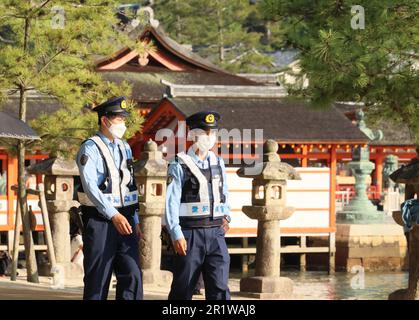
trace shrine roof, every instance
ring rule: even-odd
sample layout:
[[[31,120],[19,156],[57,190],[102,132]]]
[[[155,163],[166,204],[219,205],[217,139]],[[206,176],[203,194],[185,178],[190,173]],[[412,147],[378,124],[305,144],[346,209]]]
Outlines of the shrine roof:
[[[368,139],[355,125],[333,106],[325,110],[316,110],[308,102],[286,98],[280,99],[248,98],[165,98],[162,103],[169,102],[186,117],[201,110],[214,110],[221,114],[220,126],[228,130],[236,128],[241,129],[255,129],[264,128],[264,139],[268,138],[283,142],[304,143],[326,142],[345,143],[367,143]],[[152,112],[159,112],[157,108]]]
[[[180,71],[176,72],[164,70],[165,71],[144,73],[140,72],[131,72],[111,71],[101,72],[104,79],[117,83],[121,83],[123,81],[128,81],[132,86],[132,98],[137,100],[146,102],[151,101],[160,101],[167,92],[167,85],[165,85],[160,81],[164,80],[172,83],[186,85],[225,85],[229,86],[238,85],[242,86],[255,85],[255,83],[245,78],[235,76],[227,74],[219,74],[211,72],[202,71],[186,72]]]

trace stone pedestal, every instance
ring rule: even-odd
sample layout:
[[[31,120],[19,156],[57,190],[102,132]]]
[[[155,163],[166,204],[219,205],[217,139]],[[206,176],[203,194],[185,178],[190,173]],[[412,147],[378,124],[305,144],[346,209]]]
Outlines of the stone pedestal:
[[[385,214],[377,209],[368,198],[366,191],[366,178],[371,173],[375,166],[372,162],[365,160],[360,161],[354,161],[349,163],[349,167],[355,177],[356,182],[355,186],[356,194],[354,198],[347,204],[341,212],[338,212],[336,218],[338,223],[354,223],[358,224],[377,223],[382,223]]]
[[[44,181],[45,187],[45,196],[51,230],[56,263],[56,270],[51,270],[51,273],[59,274],[57,278],[71,278],[83,276],[83,270],[80,265],[71,263],[70,217],[69,211],[72,206],[78,207],[79,203],[73,200],[74,190],[74,176],[78,176],[79,172],[75,161],[58,158],[49,158],[33,165],[28,168],[28,172],[34,174],[41,174],[45,175]]]
[[[240,295],[251,298],[264,299],[268,300],[281,299],[288,299],[292,297],[293,291],[293,282],[290,278],[275,276],[277,277],[266,277],[256,276],[242,279],[240,283]]]
[[[256,265],[255,276],[241,279],[240,284],[240,291],[242,295],[260,299],[285,299],[291,297],[293,292],[293,283],[291,279],[284,277],[280,277],[280,236],[279,221],[284,220],[290,217],[294,211],[294,208],[288,207],[283,208],[275,207],[244,206],[243,210],[247,216],[253,219],[261,219],[258,221],[257,244]]]
[[[405,236],[402,229],[398,225],[390,221],[385,224],[338,224],[336,234],[336,267],[350,272],[353,266],[362,266],[365,271],[400,271],[406,267],[406,260],[407,244]]]
[[[154,141],[149,141],[145,144],[144,149],[138,162],[134,166],[137,187],[139,191],[139,214],[142,237],[139,241],[140,253],[140,263],[143,274],[143,284],[165,286],[171,283],[172,277],[172,273],[161,269],[161,236],[162,216],[164,216],[166,192],[167,168],[167,162],[163,159],[162,152],[158,151],[157,145]]]
[[[161,220],[162,212],[164,212],[164,206],[158,203],[140,203],[140,224],[142,233],[142,237],[139,242],[140,248],[140,263],[143,274],[143,284],[162,285],[167,285],[171,283],[172,279],[172,273],[164,270],[160,270],[161,262],[161,251],[162,245],[160,236],[161,232]]]
[[[284,277],[280,277],[280,226],[279,221],[289,218],[295,210],[293,208],[285,206],[286,200],[286,179],[300,179],[298,173],[289,165],[281,162],[277,153],[278,147],[277,143],[272,140],[267,140],[264,145],[264,150],[263,163],[256,164],[254,168],[249,169],[245,167],[240,169],[237,173],[240,177],[249,177],[253,178],[252,187],[252,206],[242,206],[243,211],[249,218],[258,220],[258,225],[256,251],[256,265],[255,276],[244,278],[240,281],[240,295],[262,299],[285,299],[291,297],[293,290],[293,284],[292,280]]]
[[[47,201],[47,206],[50,222],[52,234],[53,242],[54,249],[57,263],[61,263],[70,262],[71,258],[70,235],[70,218],[69,211],[72,206],[76,206],[79,204],[74,201]]]
[[[66,279],[83,277],[84,272],[82,267],[79,265],[71,262],[71,250],[70,227],[70,216],[69,211],[71,207],[79,205],[77,201],[72,201],[57,200],[53,201],[47,201],[47,206],[50,223],[55,254],[57,266],[56,270],[50,270],[53,273],[63,274]]]

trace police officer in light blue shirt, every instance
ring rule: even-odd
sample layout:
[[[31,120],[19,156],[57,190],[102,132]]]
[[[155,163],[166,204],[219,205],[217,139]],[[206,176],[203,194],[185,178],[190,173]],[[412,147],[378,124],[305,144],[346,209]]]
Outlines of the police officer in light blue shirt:
[[[115,97],[98,106],[94,109],[98,114],[100,128],[96,135],[83,142],[77,156],[77,163],[80,174],[81,183],[78,193],[78,199],[81,205],[83,224],[84,222],[83,241],[84,265],[84,293],[83,298],[87,300],[103,300],[107,298],[112,273],[115,272],[117,280],[116,293],[116,299],[133,300],[143,299],[142,277],[139,262],[139,252],[138,239],[140,232],[138,216],[138,193],[133,173],[132,158],[132,151],[126,141],[121,140],[126,129],[125,120],[129,114],[126,110],[126,97]]]
[[[230,215],[228,201],[228,190],[226,181],[225,166],[222,158],[211,151],[217,139],[218,122],[221,116],[216,112],[210,111],[204,111],[193,114],[185,120],[190,129],[189,136],[195,142],[186,152],[178,153],[170,164],[168,170],[168,179],[165,216],[165,225],[172,239],[175,252],[173,271],[173,280],[168,300],[187,300],[191,299],[200,274],[203,274],[206,298],[208,300],[225,300],[230,299],[230,292],[228,286],[228,281],[230,260],[225,239],[225,234],[229,229]]]

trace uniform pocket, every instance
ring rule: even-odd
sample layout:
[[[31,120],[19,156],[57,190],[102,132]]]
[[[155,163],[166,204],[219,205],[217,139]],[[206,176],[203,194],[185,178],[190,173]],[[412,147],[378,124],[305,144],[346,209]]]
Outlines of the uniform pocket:
[[[190,229],[184,229],[186,230],[182,230],[183,235],[186,240],[190,239],[190,238],[192,234],[192,230]]]
[[[224,264],[225,263],[229,263],[230,261],[230,257],[228,251],[228,249],[225,238],[225,234],[223,230],[217,230],[217,235],[216,239],[218,248],[217,247],[217,252],[222,256]]]

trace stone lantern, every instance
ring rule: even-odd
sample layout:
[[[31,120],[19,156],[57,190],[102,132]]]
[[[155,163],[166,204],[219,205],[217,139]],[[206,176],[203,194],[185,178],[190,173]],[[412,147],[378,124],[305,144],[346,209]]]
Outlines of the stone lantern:
[[[28,172],[32,174],[44,174],[45,195],[52,233],[53,245],[56,258],[56,262],[63,265],[70,264],[71,260],[70,233],[70,217],[69,212],[70,208],[74,206],[78,207],[79,203],[73,199],[74,191],[74,176],[79,176],[79,171],[75,161],[58,158],[50,158],[35,164],[28,168]]]
[[[240,177],[253,178],[252,187],[252,206],[242,206],[243,211],[249,218],[258,220],[256,260],[256,268],[254,277],[243,278],[240,283],[240,292],[245,295],[263,299],[271,299],[286,298],[292,296],[293,284],[292,280],[284,277],[280,277],[280,234],[279,221],[289,218],[294,213],[294,208],[286,206],[287,180],[299,180],[300,177],[293,167],[281,161],[277,153],[278,149],[278,144],[273,140],[267,140],[264,144],[263,148],[264,152],[263,158],[263,162],[257,164],[253,167],[242,167],[236,172]]]
[[[139,161],[134,164],[134,169],[137,187],[139,191],[139,214],[142,237],[139,244],[140,248],[140,263],[143,273],[143,283],[160,285],[170,283],[173,274],[167,271],[160,270],[161,262],[161,220],[164,213],[165,207],[167,172],[167,162],[163,159],[162,152],[158,151],[157,144],[150,140],[145,145]]]
[[[419,300],[419,295],[417,291],[419,279],[419,225],[413,222],[413,226],[408,235],[409,239],[408,244],[409,277],[407,289],[401,289],[394,292],[389,295],[389,300]],[[406,200],[415,198],[415,194],[419,199],[419,157],[412,159],[411,164],[402,167],[391,174],[390,177],[394,182],[406,184],[406,192],[405,194]],[[393,211],[393,218],[400,226],[404,226],[401,213],[400,211]]]
[[[382,176],[383,174],[384,187],[390,190],[394,190],[396,186],[395,182],[393,182],[390,178],[390,174],[397,170],[399,166],[398,165],[398,157],[394,155],[388,155],[385,159],[383,169]]]
[[[376,207],[368,198],[366,187],[367,189],[366,180],[367,176],[371,173],[375,166],[368,158],[370,153],[366,153],[366,155],[361,158],[352,157],[356,160],[347,164],[355,178],[355,196],[348,204],[344,206],[343,210],[337,213],[337,222],[340,223],[364,224],[373,223],[379,223],[383,221],[383,213],[378,211]],[[363,150],[365,148],[358,147]]]
[[[344,206],[343,210],[337,213],[336,218],[337,222],[343,224],[365,224],[382,223],[384,217],[383,212],[378,211],[376,206],[368,199],[366,179],[375,168],[375,164],[370,161],[370,150],[368,145],[364,146],[358,146],[354,148],[352,156],[352,161],[347,164],[355,178],[355,196],[348,204]],[[357,126],[371,141],[377,141],[382,140],[383,134],[381,130],[374,131],[366,126],[364,118],[364,113],[361,109],[356,112]]]

